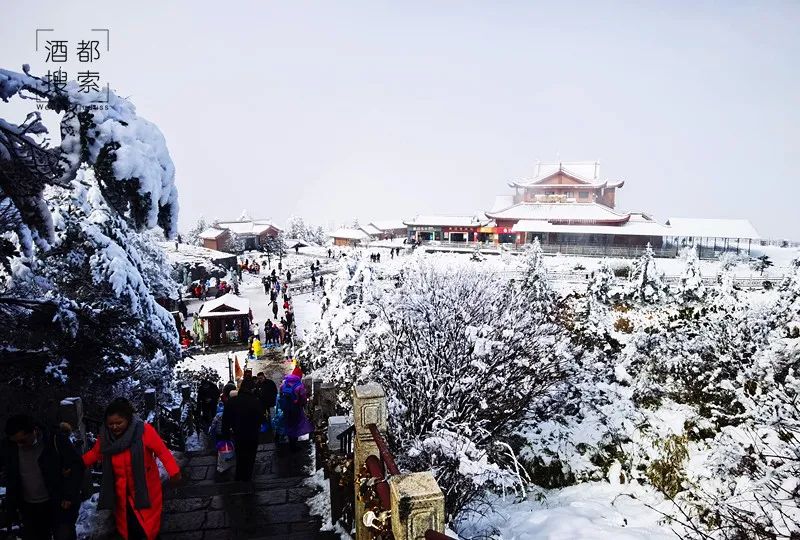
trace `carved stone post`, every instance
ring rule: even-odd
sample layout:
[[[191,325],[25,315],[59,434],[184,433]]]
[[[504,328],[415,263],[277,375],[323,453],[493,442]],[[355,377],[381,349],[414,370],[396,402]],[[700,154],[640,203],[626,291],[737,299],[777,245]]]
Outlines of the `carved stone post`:
[[[391,501],[391,523],[394,540],[424,540],[425,532],[429,529],[439,532],[444,532],[445,520],[444,497],[432,473],[428,472],[422,472],[391,476],[389,481]]]
[[[354,426],[354,473],[356,477],[354,481],[355,488],[358,489],[357,477],[368,456],[372,455],[379,456],[378,448],[367,426],[375,423],[379,431],[385,432],[387,428],[387,409],[385,392],[379,384],[373,383],[354,387],[353,394]],[[363,523],[364,505],[356,495],[355,506],[355,512],[356,540],[368,540],[373,536]]]

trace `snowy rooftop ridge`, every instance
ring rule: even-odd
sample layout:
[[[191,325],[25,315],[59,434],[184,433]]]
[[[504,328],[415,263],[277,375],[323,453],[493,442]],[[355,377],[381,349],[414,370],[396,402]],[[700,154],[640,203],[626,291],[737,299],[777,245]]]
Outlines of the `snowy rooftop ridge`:
[[[672,231],[670,236],[690,237],[723,238],[757,240],[762,237],[747,219],[721,219],[699,218],[678,218],[670,217],[666,222]]]
[[[512,227],[512,232],[544,232],[586,234],[626,235],[637,236],[653,236],[658,237],[673,236],[670,227],[654,221],[639,220],[635,221],[629,221],[620,225],[594,225],[588,224],[576,225],[556,224],[541,220],[521,220]]]
[[[226,259],[235,258],[235,255],[228,253],[188,244],[179,244],[177,252],[175,249],[175,243],[170,241],[159,242],[169,261],[173,264],[196,263],[196,262],[215,261]]]
[[[243,315],[249,315],[250,309],[250,301],[246,298],[234,295],[230,292],[220,297],[206,302],[201,307],[198,315],[202,318]]]
[[[404,224],[410,226],[459,226],[463,227],[470,226],[484,226],[489,220],[473,215],[455,215],[451,216],[439,215],[419,215],[410,220],[404,221]]]
[[[328,234],[328,236],[332,238],[337,238],[353,240],[368,240],[369,236],[367,233],[360,229],[340,228]]]
[[[600,169],[600,165],[599,161],[577,161],[573,162],[537,162],[534,177],[529,180],[513,181],[509,185],[513,187],[530,187],[534,185],[538,185],[538,187],[547,187],[551,185],[542,183],[544,180],[561,172],[578,180],[585,183],[586,187],[593,187],[597,188],[602,187],[614,188],[623,186],[624,181],[601,181],[599,173]],[[558,184],[552,184],[558,187],[564,187],[564,185]]]
[[[202,239],[209,239],[209,240],[218,238],[227,232],[226,230],[214,227],[210,227],[202,231],[198,236]]]
[[[270,228],[280,231],[282,230],[269,219],[259,219],[251,220],[227,221],[218,221],[215,227],[229,230],[239,235],[259,235],[270,230]]]
[[[485,214],[489,217],[496,219],[531,220],[560,221],[581,221],[620,222],[629,220],[629,215],[617,212],[606,206],[596,203],[544,203],[522,202],[498,211],[490,211]]]
[[[372,221],[368,224],[382,232],[403,229],[407,228],[405,224],[402,220],[381,220],[377,221]]]
[[[377,236],[379,235],[383,232],[374,226],[375,225],[370,224],[366,224],[368,225],[361,226],[360,229],[370,236]]]

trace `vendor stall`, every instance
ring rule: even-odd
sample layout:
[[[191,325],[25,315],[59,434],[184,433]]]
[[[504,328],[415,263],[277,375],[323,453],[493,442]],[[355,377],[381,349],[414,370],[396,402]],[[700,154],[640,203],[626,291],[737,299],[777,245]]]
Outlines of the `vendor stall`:
[[[203,304],[200,309],[198,315],[203,324],[207,338],[207,342],[210,346],[235,343],[247,343],[250,336],[251,313],[249,300],[229,293]]]

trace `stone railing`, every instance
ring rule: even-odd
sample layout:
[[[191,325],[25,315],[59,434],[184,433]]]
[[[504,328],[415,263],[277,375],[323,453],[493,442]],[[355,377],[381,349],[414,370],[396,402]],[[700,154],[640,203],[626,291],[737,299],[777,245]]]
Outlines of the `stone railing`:
[[[443,532],[445,523],[444,496],[431,472],[401,473],[397,467],[385,441],[387,426],[387,406],[385,392],[379,384],[371,383],[355,387],[353,391],[354,435],[354,460],[355,488],[358,493],[355,504],[355,514],[356,540],[365,540],[377,537],[392,537],[396,540],[423,540],[429,532]]]

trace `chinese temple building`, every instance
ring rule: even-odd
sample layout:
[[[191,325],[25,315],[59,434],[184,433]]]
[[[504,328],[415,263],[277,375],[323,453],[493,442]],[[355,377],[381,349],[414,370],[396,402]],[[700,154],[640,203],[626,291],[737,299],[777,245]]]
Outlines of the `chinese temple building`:
[[[664,238],[668,233],[668,228],[658,223],[645,213],[623,213],[614,209],[616,202],[616,190],[624,186],[624,181],[601,180],[599,176],[599,162],[562,163],[538,163],[533,179],[509,183],[515,190],[514,195],[497,197],[495,204],[485,215],[494,221],[497,231],[493,238],[495,242],[520,244],[533,241],[533,237],[538,237],[543,245],[588,245],[630,247],[642,247],[649,243],[655,248],[661,247]]]
[[[485,212],[485,219],[477,216],[418,216],[406,222],[408,239],[420,242],[478,243],[522,245],[538,238],[544,251],[592,255],[633,256],[649,243],[659,256],[676,256],[681,247],[691,245],[698,248],[701,257],[714,257],[727,250],[749,250],[753,240],[760,240],[759,234],[746,219],[710,219],[672,218],[664,224],[656,221],[648,213],[619,211],[615,208],[617,191],[624,186],[624,181],[601,179],[599,162],[537,163],[533,178],[508,183],[515,193],[497,197],[491,210]]]

